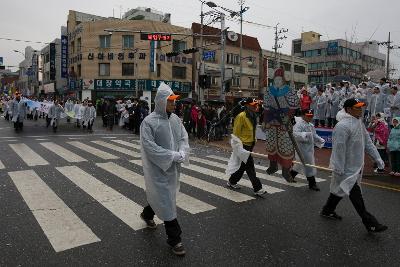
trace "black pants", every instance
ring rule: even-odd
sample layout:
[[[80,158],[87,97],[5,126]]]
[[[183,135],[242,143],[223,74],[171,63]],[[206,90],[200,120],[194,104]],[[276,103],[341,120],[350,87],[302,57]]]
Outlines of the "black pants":
[[[328,118],[328,127],[334,127],[335,126],[337,122],[335,118]]]
[[[51,122],[51,120],[48,116],[47,114],[46,117],[46,127],[49,127]]]
[[[384,162],[388,162],[388,156],[386,150],[387,149],[377,149],[379,154],[381,158]]]
[[[254,165],[254,161],[251,155],[250,155],[245,165],[242,161],[240,168],[238,168],[240,169],[230,176],[229,181],[232,184],[237,184],[242,177],[245,171],[246,171],[247,174],[252,184],[254,191],[255,192],[256,192],[262,188],[262,185],[260,181],[256,176],[255,166]],[[254,146],[254,145],[250,146],[244,145],[243,146],[244,149],[251,152]]]
[[[172,247],[176,245],[181,242],[181,236],[182,232],[179,224],[176,218],[174,220],[170,221],[164,221],[165,228],[167,236],[167,243]],[[143,217],[147,220],[153,220],[155,214],[153,210],[149,204],[148,206],[144,207],[143,212]]]
[[[88,125],[88,131],[92,131],[92,128],[94,121],[95,120],[91,121],[93,120],[89,120]]]
[[[390,151],[391,167],[393,172],[400,172],[400,151],[392,151],[391,153]]]
[[[360,187],[357,183],[356,183],[351,190],[350,193],[349,197],[354,207],[359,215],[362,219],[363,224],[367,226],[376,226],[378,223],[377,219],[371,214],[367,211],[364,202]],[[324,212],[331,213],[335,211],[336,207],[342,198],[335,195],[331,193],[323,209]]]
[[[18,131],[23,129],[23,122],[20,122],[19,119],[15,122],[14,123],[14,128],[17,132]]]

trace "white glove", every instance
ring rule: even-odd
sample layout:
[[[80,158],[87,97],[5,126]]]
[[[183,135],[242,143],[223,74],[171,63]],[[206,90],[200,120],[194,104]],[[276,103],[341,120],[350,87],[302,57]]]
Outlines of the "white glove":
[[[378,169],[384,169],[385,167],[384,161],[382,159],[378,159],[380,160],[376,160],[378,161],[376,162],[378,166]]]
[[[173,151],[173,161],[179,163],[183,163],[184,161],[184,157],[181,156],[183,155],[179,152]]]

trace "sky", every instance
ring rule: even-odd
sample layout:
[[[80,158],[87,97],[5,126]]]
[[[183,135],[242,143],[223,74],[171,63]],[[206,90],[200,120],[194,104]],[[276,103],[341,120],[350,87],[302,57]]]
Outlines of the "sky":
[[[278,22],[280,27],[288,29],[287,38],[282,43],[281,53],[291,53],[291,40],[300,37],[301,32],[314,31],[322,34],[322,40],[339,38],[356,41],[374,40],[387,42],[389,30],[394,45],[400,46],[400,18],[398,11],[400,7],[400,0],[349,0],[345,1],[299,0],[272,1],[266,0],[245,0],[245,6],[250,7],[243,15],[244,20],[264,25],[262,26],[247,23],[243,23],[243,34],[257,37],[262,48],[271,50],[274,42],[274,30],[270,26],[275,26]],[[186,27],[190,27],[192,22],[200,22],[200,16],[201,4],[200,0],[56,0],[15,0],[9,1],[1,0],[0,38],[18,39],[42,42],[49,42],[60,37],[60,27],[66,24],[69,9],[107,17],[113,16],[118,17],[129,9],[139,7],[150,7],[165,13],[171,13],[172,24]],[[39,51],[45,44],[28,43],[4,40],[0,39],[0,57],[4,57],[4,66],[18,66],[19,62],[23,60],[23,56],[13,50],[23,51],[28,44]],[[234,10],[240,10],[238,0],[214,0],[215,4]],[[394,69],[399,69],[395,75],[397,79],[400,73],[400,49],[390,51]],[[228,30],[239,32],[239,23],[234,21],[227,21]],[[211,9],[205,6],[203,11],[207,12]],[[219,22],[210,26],[220,27]],[[205,21],[210,20],[206,16]],[[382,52],[386,53],[383,47]]]

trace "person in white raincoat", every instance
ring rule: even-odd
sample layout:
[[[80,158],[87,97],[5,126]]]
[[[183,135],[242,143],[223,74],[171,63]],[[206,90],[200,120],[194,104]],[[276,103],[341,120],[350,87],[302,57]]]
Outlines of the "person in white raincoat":
[[[60,104],[58,100],[55,100],[53,105],[49,108],[48,114],[48,118],[51,120],[50,124],[53,128],[53,132],[55,132],[57,131],[58,123],[60,119],[63,112],[64,112],[64,109],[61,102]]]
[[[84,109],[83,118],[83,125],[86,125],[88,130],[88,132],[92,133],[93,132],[92,128],[94,121],[96,117],[96,110],[91,100],[88,101],[88,106]]]
[[[305,162],[307,164],[315,165],[314,146],[322,148],[325,142],[325,140],[319,136],[317,134],[313,124],[311,123],[313,118],[313,110],[308,110],[302,111],[302,117],[295,117],[296,123],[293,128],[293,134],[301,152]],[[294,164],[292,169],[291,174],[293,178],[299,173],[303,173],[307,178],[309,185],[309,189],[316,191],[320,191],[316,183],[315,174],[316,176],[316,169],[311,167],[306,167],[302,164]],[[296,160],[300,163],[300,157],[296,152]]]
[[[82,106],[79,100],[77,100],[75,105],[74,106],[74,112],[76,120],[76,125],[79,129],[80,127],[80,121],[82,118],[81,110],[81,106]]]
[[[379,168],[384,169],[384,164],[365,127],[360,118],[362,118],[362,108],[366,104],[356,99],[352,98],[345,101],[343,110],[338,113],[338,123],[334,129],[333,134],[333,144],[330,165],[333,171],[330,188],[330,194],[328,199],[320,214],[321,216],[332,219],[340,220],[343,218],[336,214],[335,210],[337,205],[344,196],[348,195],[354,207],[361,218],[364,225],[369,232],[380,232],[386,230],[387,226],[380,224],[375,217],[366,210],[360,186],[363,171],[364,159],[364,150],[377,162]]]
[[[327,104],[328,100],[322,89],[319,89],[317,95],[313,98],[313,102],[317,103],[316,104],[316,107],[314,120],[315,122],[315,126],[325,126],[326,112]]]
[[[21,95],[17,91],[15,98],[11,103],[10,110],[11,108],[12,116],[12,120],[14,124],[15,131],[19,132],[18,131],[23,129],[23,122],[26,116],[27,110],[27,106],[25,101],[21,100]]]
[[[181,241],[181,229],[177,220],[176,199],[177,192],[179,191],[180,163],[188,163],[189,144],[188,143],[188,135],[179,117],[172,113],[175,108],[175,100],[179,97],[173,94],[173,92],[169,86],[162,82],[158,89],[155,99],[155,110],[148,116],[143,121],[140,127],[140,137],[143,167],[147,200],[149,205],[144,208],[141,217],[146,223],[149,228],[156,228],[153,218],[155,214],[164,221],[167,237],[168,235],[167,243],[172,247],[172,251],[177,255],[184,255],[185,251]]]

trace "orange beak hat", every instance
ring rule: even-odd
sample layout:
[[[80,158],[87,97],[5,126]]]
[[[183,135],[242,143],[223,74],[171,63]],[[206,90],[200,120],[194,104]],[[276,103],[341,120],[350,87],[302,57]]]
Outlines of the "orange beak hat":
[[[171,94],[167,99],[172,101],[176,100],[181,96],[179,95]]]
[[[344,108],[349,107],[362,107],[367,105],[365,103],[360,101],[360,100],[354,98],[350,98],[345,101],[343,106]]]

